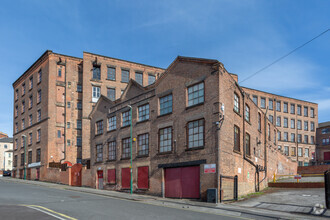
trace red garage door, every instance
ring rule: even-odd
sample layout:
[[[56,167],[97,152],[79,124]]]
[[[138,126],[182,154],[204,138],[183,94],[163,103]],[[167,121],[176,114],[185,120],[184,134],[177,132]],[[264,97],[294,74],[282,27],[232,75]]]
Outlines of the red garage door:
[[[198,166],[191,166],[193,167],[189,167],[169,168],[165,169],[165,195],[166,197],[177,198],[200,198],[200,167]]]
[[[329,160],[330,162],[330,152],[324,152],[324,159],[325,161]]]

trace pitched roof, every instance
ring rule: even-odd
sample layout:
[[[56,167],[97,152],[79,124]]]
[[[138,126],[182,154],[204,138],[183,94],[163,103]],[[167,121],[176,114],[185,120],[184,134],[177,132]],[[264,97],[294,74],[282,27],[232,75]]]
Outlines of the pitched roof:
[[[0,138],[0,142],[3,143],[13,143],[13,138],[9,138],[7,137],[5,138]]]
[[[102,101],[108,102],[111,106],[112,105],[115,103],[106,97],[107,96],[101,95],[98,100],[95,106],[90,113],[88,117],[91,118],[92,115],[96,110]]]

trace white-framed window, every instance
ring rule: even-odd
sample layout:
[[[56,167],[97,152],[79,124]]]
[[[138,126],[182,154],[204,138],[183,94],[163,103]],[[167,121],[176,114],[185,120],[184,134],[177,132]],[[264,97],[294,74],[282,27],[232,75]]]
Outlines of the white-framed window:
[[[100,87],[96,86],[93,86],[92,89],[92,102],[97,102],[100,96]]]

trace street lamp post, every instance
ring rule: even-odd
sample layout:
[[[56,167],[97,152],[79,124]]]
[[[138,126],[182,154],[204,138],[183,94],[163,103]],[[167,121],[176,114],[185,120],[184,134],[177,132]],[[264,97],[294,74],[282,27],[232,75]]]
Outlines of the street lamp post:
[[[132,170],[132,141],[133,143],[132,136],[132,106],[128,105],[128,106],[130,109],[130,194],[133,194],[133,185]]]
[[[21,136],[24,138],[24,180],[26,180],[26,136],[24,135]]]

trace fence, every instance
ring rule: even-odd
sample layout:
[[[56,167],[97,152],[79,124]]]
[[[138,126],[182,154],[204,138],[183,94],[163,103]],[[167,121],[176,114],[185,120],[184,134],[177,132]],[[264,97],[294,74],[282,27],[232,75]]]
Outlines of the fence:
[[[238,198],[238,177],[237,175],[233,176],[226,176],[220,175],[220,202],[237,200]]]

